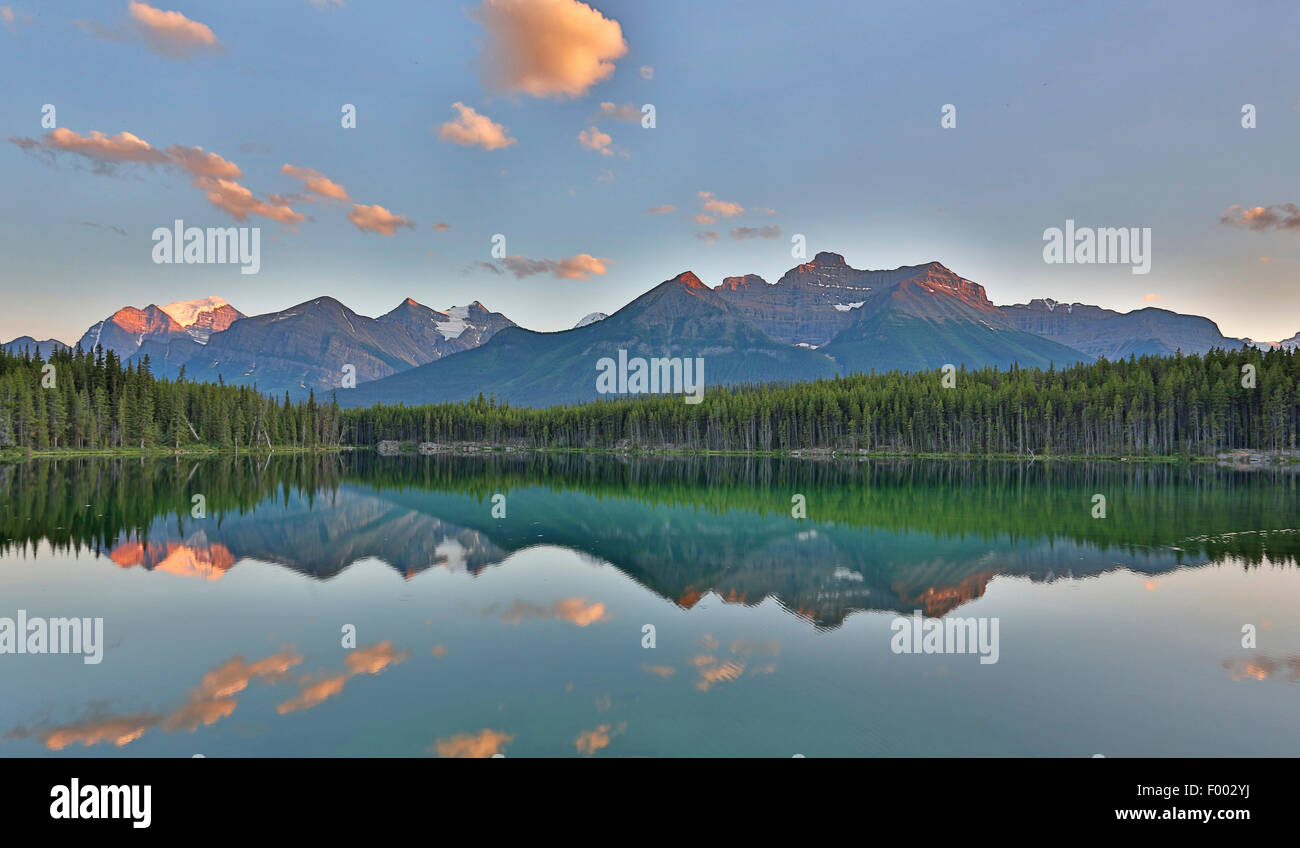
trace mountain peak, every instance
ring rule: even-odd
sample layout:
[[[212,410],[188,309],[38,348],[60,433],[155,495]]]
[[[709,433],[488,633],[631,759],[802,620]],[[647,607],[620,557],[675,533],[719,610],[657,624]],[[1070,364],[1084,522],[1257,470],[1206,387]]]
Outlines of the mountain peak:
[[[205,313],[216,313],[224,309],[228,312],[238,313],[229,303],[219,296],[210,296],[205,298],[173,302],[158,308],[182,326],[187,328],[199,322]]]
[[[817,253],[810,264],[817,265],[823,267],[849,267],[843,255],[833,252],[823,251]]]
[[[724,291],[743,291],[752,289],[767,285],[766,281],[760,276],[755,274],[747,274],[742,276],[732,276],[724,278],[721,284],[715,288],[715,290]]]
[[[667,282],[679,284],[683,288],[691,290],[708,289],[708,287],[701,281],[697,275],[690,271],[684,271]]]

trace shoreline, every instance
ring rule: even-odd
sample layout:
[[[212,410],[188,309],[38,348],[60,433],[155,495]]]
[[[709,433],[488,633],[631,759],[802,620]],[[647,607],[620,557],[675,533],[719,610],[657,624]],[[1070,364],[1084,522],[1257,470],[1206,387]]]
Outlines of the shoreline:
[[[912,459],[916,460],[1054,462],[1120,462],[1178,464],[1217,464],[1251,470],[1300,466],[1300,451],[1271,451],[1240,449],[1212,456],[1097,454],[1050,454],[911,452],[892,450],[874,451],[817,447],[791,450],[719,450],[664,447],[541,447],[479,442],[433,443],[400,442],[389,440],[373,446],[344,445],[307,448],[284,447],[238,450],[213,447],[174,448],[93,449],[0,450],[0,463],[19,463],[34,459],[191,457],[200,458],[251,456],[262,458],[275,454],[294,455],[373,451],[384,457],[445,455],[449,454],[466,456],[523,453],[565,453],[598,454],[621,457],[662,456],[734,457],[784,459],[812,459],[848,461]]]

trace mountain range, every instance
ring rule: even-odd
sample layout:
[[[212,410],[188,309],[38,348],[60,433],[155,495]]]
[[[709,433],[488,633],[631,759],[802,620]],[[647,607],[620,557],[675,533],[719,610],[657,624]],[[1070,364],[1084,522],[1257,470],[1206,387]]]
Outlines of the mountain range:
[[[517,405],[536,406],[597,400],[596,375],[599,361],[659,357],[703,361],[705,385],[807,380],[861,372],[937,370],[944,366],[1045,367],[1147,354],[1203,353],[1213,348],[1300,346],[1300,333],[1279,343],[1225,337],[1211,319],[1151,307],[1124,313],[1081,303],[1065,304],[1046,298],[999,308],[989,299],[983,287],[936,262],[884,270],[854,269],[839,254],[824,252],[792,268],[773,284],[754,274],[728,277],[712,288],[688,270],[660,284],[611,315],[592,312],[567,331],[531,331],[478,303],[439,311],[408,298],[377,319],[361,315],[331,297],[316,298],[274,313],[247,316],[219,297],[121,309],[89,329],[77,343],[88,351],[100,346],[133,363],[147,359],[156,374],[255,386],[264,392],[296,396],[337,392],[343,406],[454,401],[488,394]],[[8,349],[48,349],[64,343],[23,336],[2,346]]]

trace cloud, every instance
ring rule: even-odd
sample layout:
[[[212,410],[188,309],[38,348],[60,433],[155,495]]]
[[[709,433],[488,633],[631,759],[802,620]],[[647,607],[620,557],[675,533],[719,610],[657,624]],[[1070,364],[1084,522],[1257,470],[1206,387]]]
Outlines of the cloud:
[[[32,24],[33,18],[30,14],[17,14],[11,7],[3,6],[0,9],[0,20],[2,20],[6,28],[13,32],[17,31],[19,19],[23,23],[28,24]]]
[[[601,102],[600,111],[593,116],[593,120],[602,117],[625,121],[640,122],[643,116],[641,109],[632,103],[616,104],[612,102]]]
[[[444,232],[450,230],[451,226],[445,222],[438,222],[432,225],[432,227],[435,231],[440,232]]]
[[[1151,293],[1147,293],[1143,295],[1143,301],[1148,303],[1160,300],[1161,296],[1157,294]]]
[[[732,217],[744,214],[744,207],[737,203],[719,200],[715,198],[712,192],[700,191],[697,196],[703,201],[703,211],[722,217]]]
[[[387,640],[369,647],[352,649],[343,660],[347,671],[341,674],[307,677],[302,680],[302,687],[298,695],[278,705],[277,712],[284,714],[314,707],[340,693],[350,678],[362,674],[377,674],[407,658],[410,652],[397,652],[391,641]]]
[[[541,274],[549,273],[560,279],[586,280],[591,275],[603,275],[608,272],[606,265],[611,263],[609,259],[597,257],[584,253],[569,258],[556,260],[548,259],[531,259],[521,256],[510,256],[501,260],[501,264],[518,279]]]
[[[302,181],[306,190],[311,193],[333,200],[348,201],[349,197],[347,191],[341,186],[319,172],[308,168],[300,168],[287,163],[281,167],[281,172]]]
[[[57,751],[77,743],[88,747],[103,743],[123,747],[138,739],[151,729],[158,728],[171,732],[182,730],[193,731],[230,715],[239,703],[234,696],[246,689],[251,680],[258,679],[273,683],[283,679],[292,668],[301,662],[301,657],[290,648],[251,664],[236,656],[206,673],[198,686],[191,690],[185,703],[168,714],[140,713],[94,717],[44,730],[13,730],[4,738],[24,738],[38,735],[46,748]]]
[[[170,58],[188,58],[196,52],[223,49],[212,30],[208,26],[188,18],[179,12],[160,10],[137,0],[129,3],[128,10],[136,28],[151,51]]]
[[[42,740],[47,749],[57,751],[76,743],[89,747],[104,742],[110,743],[117,747],[122,747],[138,739],[162,720],[162,716],[148,713],[141,713],[123,716],[113,716],[69,724],[54,729],[45,734]]]
[[[696,238],[703,241],[708,245],[716,243],[719,238],[719,234],[717,232],[709,231],[695,233]]]
[[[112,163],[130,162],[151,163],[163,163],[169,160],[165,154],[134,134],[123,131],[112,137],[96,130],[84,136],[67,128],[57,128],[46,134],[44,138],[44,145],[53,150],[73,153],[94,160]]]
[[[390,639],[367,648],[357,648],[348,653],[345,659],[345,665],[350,675],[365,674],[378,674],[390,666],[398,664],[409,656],[409,652],[398,652]]]
[[[612,155],[613,151],[610,146],[612,142],[611,136],[601,131],[594,125],[578,133],[578,140],[583,147],[592,150],[597,151],[606,156]]]
[[[1221,223],[1233,226],[1241,226],[1255,231],[1280,230],[1293,230],[1300,229],[1300,208],[1294,202],[1264,207],[1259,206],[1248,209],[1233,204],[1220,218]]]
[[[698,214],[693,218],[698,225],[705,226],[711,225],[717,222],[716,217],[703,214]]]
[[[295,211],[287,204],[257,199],[250,190],[236,181],[223,178],[207,177],[200,177],[195,180],[195,186],[204,192],[210,203],[231,215],[238,221],[246,221],[249,215],[255,215],[287,224],[295,224],[305,220],[306,216]]]
[[[331,7],[343,7],[345,4],[345,0],[308,0],[314,8],[325,10]]]
[[[754,211],[764,214],[769,215],[776,215],[777,213],[775,209],[769,208],[760,208],[755,209]]]
[[[615,71],[615,62],[629,51],[620,24],[578,0],[483,0],[482,6],[469,14],[487,31],[487,39],[478,60],[485,84],[491,89],[505,93],[524,93],[536,97],[576,97],[584,95],[592,86],[609,78]]]
[[[339,674],[306,680],[298,695],[277,705],[277,712],[281,715],[314,707],[342,691],[346,682],[346,675]]]
[[[646,210],[646,214],[668,214],[676,211],[676,207],[672,205],[661,205]]]
[[[581,731],[575,741],[576,750],[581,754],[590,755],[608,746],[612,737],[626,731],[626,724],[622,723],[613,728],[610,724],[602,724],[593,729]]]
[[[550,606],[522,600],[515,600],[500,616],[501,620],[507,624],[518,625],[529,619],[544,620],[559,620],[566,621],[580,627],[585,627],[609,619],[604,603],[598,602],[590,602],[586,597],[574,597],[555,601]],[[486,612],[495,614],[496,606],[490,607]]]
[[[202,147],[186,147],[179,145],[173,145],[166,148],[167,156],[178,165],[196,177],[212,177],[234,179],[242,177],[241,169],[234,163],[227,160],[215,153],[205,153]]]
[[[437,740],[431,751],[436,751],[439,757],[448,758],[488,758],[501,752],[516,737],[499,730],[485,729],[476,733],[460,734]]]
[[[464,146],[481,146],[488,150],[494,150],[517,143],[516,139],[509,137],[507,128],[459,102],[451,104],[459,114],[455,120],[444,123],[439,130],[439,138]]]
[[[652,66],[642,65],[639,70],[640,75],[643,80],[652,80],[654,77],[655,70]]]
[[[348,220],[352,222],[358,229],[364,232],[368,231],[390,236],[395,235],[397,228],[402,227],[414,228],[414,223],[403,216],[397,215],[378,205],[369,205],[353,204],[352,209],[347,215]]]
[[[741,227],[730,229],[730,234],[733,239],[740,240],[744,240],[756,238],[771,239],[780,237],[781,233],[780,227],[774,226],[754,227]]]
[[[667,679],[675,675],[676,671],[675,667],[664,665],[648,665],[644,664],[640,667],[645,672]]]

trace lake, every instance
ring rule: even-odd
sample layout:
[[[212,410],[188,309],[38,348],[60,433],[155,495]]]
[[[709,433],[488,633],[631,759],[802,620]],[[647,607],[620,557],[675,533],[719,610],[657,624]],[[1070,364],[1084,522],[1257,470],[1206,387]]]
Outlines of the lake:
[[[358,453],[209,458],[39,460],[0,467],[0,619],[103,619],[97,663],[78,653],[0,653],[0,756],[1062,756],[1300,756],[1300,475],[1202,465],[512,454],[383,457]]]

